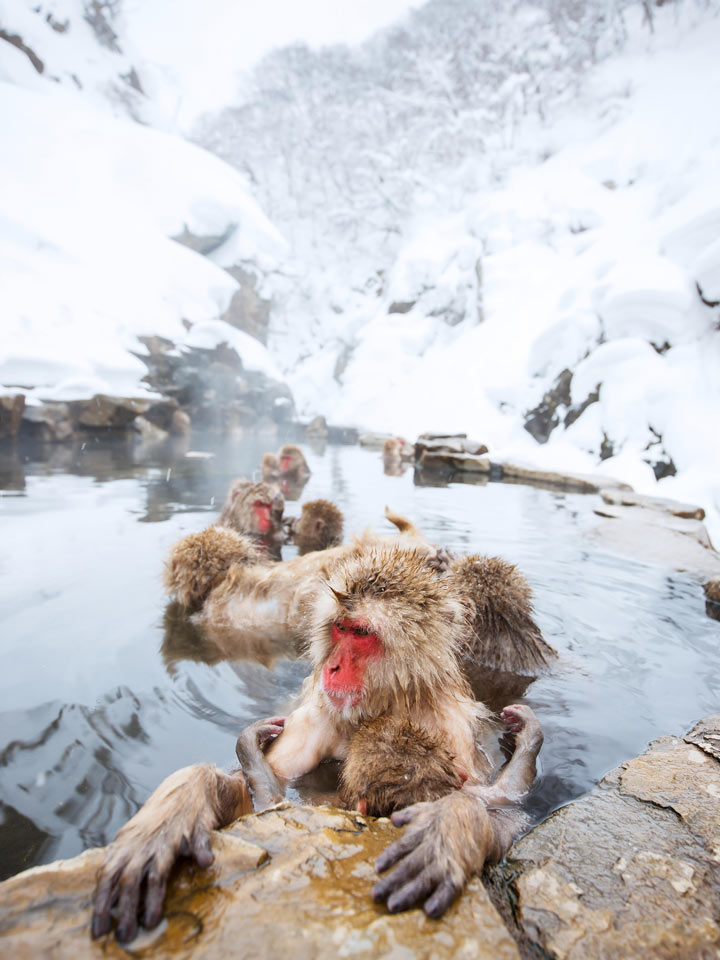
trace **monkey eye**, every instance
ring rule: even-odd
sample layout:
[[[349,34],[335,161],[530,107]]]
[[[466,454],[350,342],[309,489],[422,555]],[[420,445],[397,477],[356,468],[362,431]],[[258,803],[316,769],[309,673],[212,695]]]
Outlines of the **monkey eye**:
[[[344,623],[340,622],[335,622],[334,626],[337,630],[341,632],[345,632],[345,627]]]
[[[358,636],[369,636],[371,632],[368,628],[364,627],[357,627],[352,631]]]

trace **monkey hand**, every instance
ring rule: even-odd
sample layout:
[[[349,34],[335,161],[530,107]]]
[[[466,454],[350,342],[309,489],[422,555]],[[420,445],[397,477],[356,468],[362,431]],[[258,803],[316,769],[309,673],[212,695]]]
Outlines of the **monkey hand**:
[[[226,774],[209,765],[195,765],[178,771],[163,781],[140,810],[118,833],[114,842],[106,848],[106,855],[98,874],[93,906],[92,935],[95,939],[108,933],[114,916],[117,922],[116,939],[123,944],[137,935],[139,916],[145,928],[152,929],[160,922],[169,873],[179,856],[190,856],[201,868],[213,864],[210,836],[213,829],[231,822],[238,816],[253,809],[243,774]]]
[[[493,853],[493,830],[485,805],[481,799],[464,791],[458,790],[435,801],[419,803],[392,814],[392,823],[397,826],[407,825],[404,834],[381,854],[375,864],[376,872],[383,873],[395,864],[395,869],[376,883],[371,892],[376,903],[385,901],[390,912],[401,912],[423,901],[423,908],[428,917],[440,917],[458,896],[470,876],[481,871],[489,854]]]
[[[430,554],[427,561],[427,565],[439,575],[445,575],[455,556],[450,551],[443,547],[438,546],[434,548],[434,552]]]
[[[283,732],[286,719],[285,717],[274,717],[257,721],[244,729],[238,737],[236,745],[236,753],[241,763],[249,761],[256,757],[259,751],[263,752]]]

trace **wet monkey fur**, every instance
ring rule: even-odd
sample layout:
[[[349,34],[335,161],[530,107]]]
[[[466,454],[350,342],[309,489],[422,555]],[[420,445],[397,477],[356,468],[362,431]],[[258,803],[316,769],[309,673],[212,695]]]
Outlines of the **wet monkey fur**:
[[[394,814],[395,822],[409,824],[405,834],[378,859],[378,871],[396,867],[376,884],[372,895],[396,911],[422,901],[427,914],[439,916],[460,891],[469,875],[508,848],[518,828],[514,805],[531,785],[542,734],[531,709],[520,706],[506,708],[504,720],[517,730],[515,753],[498,777],[480,742],[497,734],[488,710],[474,699],[459,666],[467,613],[463,601],[428,563],[428,550],[398,538],[397,542],[368,542],[335,549],[334,561],[299,587],[296,579],[287,611],[280,618],[302,624],[313,669],[303,686],[299,706],[287,717],[257,723],[239,737],[238,752],[243,769],[230,775],[203,764],[183,769],[164,781],[108,849],[98,879],[93,918],[93,935],[106,934],[115,915],[119,940],[131,940],[137,930],[138,912],[148,927],[158,923],[168,875],[176,856],[188,852],[202,867],[211,861],[210,832],[250,809],[281,796],[286,783],[304,775],[326,759],[344,760],[352,754],[353,740],[363,725],[385,718],[402,718],[412,736],[443,747],[463,785],[432,801],[417,803]],[[233,594],[232,578],[263,577],[291,566],[292,562],[261,567],[237,564],[209,597],[228,588]],[[315,555],[297,559],[306,565]]]
[[[298,554],[302,556],[313,551],[321,550],[340,545],[343,536],[344,520],[341,511],[330,501],[319,499],[312,501],[308,501],[303,505],[300,517],[293,521],[291,529],[292,540],[298,546]]]

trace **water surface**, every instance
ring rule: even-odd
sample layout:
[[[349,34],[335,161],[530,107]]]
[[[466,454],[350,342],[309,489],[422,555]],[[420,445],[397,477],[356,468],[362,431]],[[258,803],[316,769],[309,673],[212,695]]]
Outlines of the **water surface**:
[[[219,511],[231,479],[252,474],[265,450],[277,448],[277,438],[251,437],[231,442],[194,441],[195,448],[216,454],[210,459],[186,458],[181,448],[147,456],[122,443],[0,454],[0,871],[1,876],[108,842],[164,776],[181,766],[202,760],[232,767],[236,732],[254,719],[286,710],[308,669],[304,661],[283,660],[270,669],[255,663],[168,662],[162,651],[166,602],[161,583],[162,562],[174,541],[209,524]],[[538,817],[584,792],[616,764],[642,751],[648,740],[662,733],[679,733],[720,706],[720,624],[705,616],[702,589],[685,576],[606,554],[592,536],[596,498],[509,484],[418,486],[410,470],[400,477],[384,476],[380,454],[355,447],[328,447],[322,452],[305,451],[313,472],[301,499],[330,498],[342,508],[348,533],[370,526],[391,533],[382,515],[386,504],[412,518],[432,539],[456,551],[498,554],[520,566],[533,585],[538,623],[561,656],[553,670],[530,685],[525,695],[546,729],[540,780],[531,802]],[[285,514],[299,514],[299,503],[288,503]]]

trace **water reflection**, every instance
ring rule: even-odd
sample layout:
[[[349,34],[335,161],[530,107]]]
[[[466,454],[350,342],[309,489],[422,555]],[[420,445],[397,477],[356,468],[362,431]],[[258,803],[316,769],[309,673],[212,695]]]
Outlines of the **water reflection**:
[[[0,609],[4,668],[0,680],[0,864],[1,875],[108,841],[163,777],[178,767],[204,759],[231,767],[237,731],[256,718],[287,711],[309,668],[306,660],[289,658],[279,649],[261,657],[246,637],[245,658],[237,660],[238,638],[222,631],[201,630],[162,594],[161,569],[169,547],[183,535],[203,528],[218,515],[232,479],[255,474],[264,452],[278,448],[278,436],[247,436],[229,443],[195,438],[192,452],[176,444],[149,449],[130,442],[47,447],[0,452]],[[521,566],[535,588],[537,620],[561,656],[552,671],[536,680],[473,671],[473,686],[495,709],[523,697],[536,709],[546,731],[539,784],[531,802],[537,817],[585,791],[613,766],[642,750],[648,740],[664,732],[680,732],[702,715],[716,711],[720,693],[720,625],[706,615],[701,587],[685,578],[603,553],[591,538],[593,497],[495,483],[455,484],[438,474],[386,476],[377,451],[330,445],[306,452],[312,472],[301,498],[335,500],[345,514],[347,535],[369,526],[391,533],[383,517],[385,504],[413,518],[432,538],[454,551],[496,553]],[[323,768],[302,796],[326,796],[333,788],[334,770]],[[287,504],[286,513],[299,515],[300,502]]]

